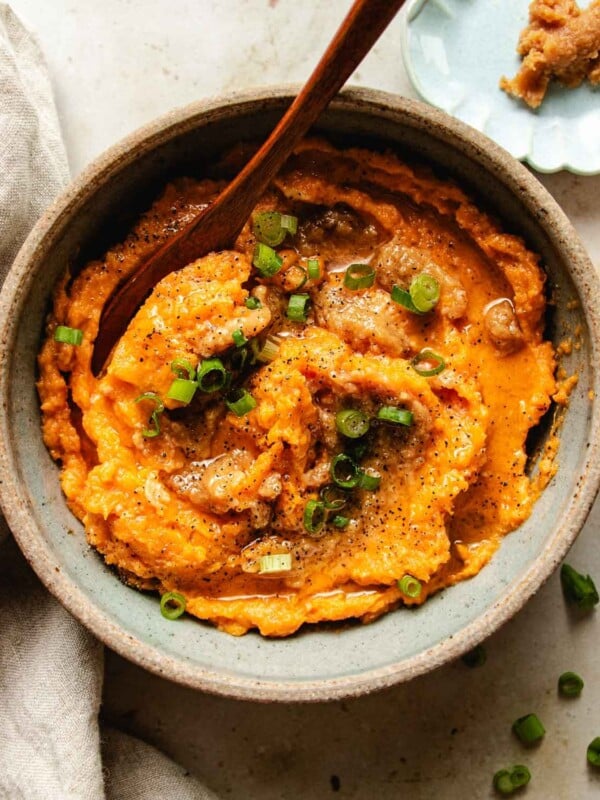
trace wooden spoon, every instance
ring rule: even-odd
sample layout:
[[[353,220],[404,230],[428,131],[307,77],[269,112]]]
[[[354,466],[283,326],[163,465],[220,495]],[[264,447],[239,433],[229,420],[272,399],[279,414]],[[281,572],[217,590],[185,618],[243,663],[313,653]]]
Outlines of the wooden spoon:
[[[130,319],[152,289],[162,278],[210,252],[225,249],[232,246],[260,197],[293,150],[377,40],[405,0],[356,0],[308,81],[266,141],[235,179],[228,185],[213,203],[185,228],[165,242],[155,253],[121,284],[103,309],[92,359],[92,369],[95,375],[100,372],[116,343],[125,330]]]

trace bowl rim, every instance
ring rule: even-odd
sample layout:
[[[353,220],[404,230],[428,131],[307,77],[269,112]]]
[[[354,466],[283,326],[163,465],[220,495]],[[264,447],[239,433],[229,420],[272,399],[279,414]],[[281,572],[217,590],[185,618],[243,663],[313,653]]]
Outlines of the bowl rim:
[[[600,311],[589,301],[582,307],[590,333],[593,392],[588,446],[573,497],[567,505],[552,536],[533,563],[503,597],[457,633],[400,662],[337,678],[296,681],[258,680],[195,666],[144,642],[119,627],[78,586],[58,562],[28,512],[26,494],[17,479],[16,461],[7,436],[0,436],[0,504],[17,543],[42,582],[64,607],[99,639],[122,656],[153,673],[189,687],[237,699],[263,701],[325,701],[361,695],[406,681],[455,659],[482,641],[516,613],[552,574],[581,530],[597,493],[600,479],[600,372],[596,365],[600,363]],[[137,129],[100,155],[64,190],[35,225],[13,263],[0,294],[0,397],[6,410],[10,381],[11,347],[28,289],[35,278],[28,266],[65,214],[69,215],[93,195],[97,186],[136,158],[134,154],[149,151],[172,137],[193,129],[197,118],[226,109],[232,114],[264,102],[278,108],[295,97],[299,86],[277,85],[221,95],[178,108]],[[343,90],[330,106],[337,111],[351,110],[397,118],[399,113],[418,124],[443,134],[454,147],[458,146],[513,192],[525,193],[537,201],[548,223],[552,223],[552,241],[566,241],[574,264],[569,274],[582,298],[600,297],[600,279],[568,218],[549,193],[525,167],[487,137],[441,111],[423,103],[373,89],[351,88]],[[6,411],[1,421],[6,433]]]

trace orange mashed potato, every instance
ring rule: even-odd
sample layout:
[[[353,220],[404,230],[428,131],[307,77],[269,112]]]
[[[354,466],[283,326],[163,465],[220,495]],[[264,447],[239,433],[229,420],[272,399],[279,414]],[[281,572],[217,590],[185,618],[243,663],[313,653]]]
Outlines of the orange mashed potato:
[[[91,545],[135,588],[184,594],[187,612],[236,636],[256,627],[265,636],[288,636],[305,623],[356,618],[369,621],[400,604],[422,603],[431,593],[478,573],[506,535],[526,520],[545,480],[527,476],[525,438],[549,407],[555,388],[553,346],[543,339],[544,273],[521,239],[506,233],[455,184],[391,155],[356,149],[340,151],[322,140],[306,140],[296,151],[255,211],[275,210],[298,217],[298,229],[276,248],[283,263],[274,275],[264,278],[252,263],[256,240],[250,220],[231,251],[209,254],[162,280],[128,326],[103,374],[96,380],[89,367],[102,306],[120,281],[177,228],[193,219],[222,188],[218,181],[183,179],[169,185],[124,241],[59,285],[38,362],[44,441],[61,467],[62,488]],[[181,358],[195,369],[217,357],[230,377],[223,391],[197,391],[189,404],[166,398],[175,376],[170,364]],[[433,310],[418,315],[392,299],[392,287],[408,288],[415,275],[433,276],[441,293]],[[332,461],[345,452],[361,476],[371,476],[371,488],[332,491]],[[371,423],[366,435],[354,440],[338,430],[337,414],[351,408]],[[358,261],[375,269],[373,285],[356,289],[345,286],[345,267]],[[225,403],[232,386],[246,389],[255,405],[239,417]],[[308,294],[306,320],[294,321],[285,315],[291,293]],[[57,324],[84,331],[80,347],[53,340]],[[382,406],[411,412],[409,425],[376,419]],[[157,404],[139,397],[148,392],[164,401],[157,436],[150,417]],[[342,501],[345,508],[323,514],[322,491]],[[414,597],[399,588],[402,577],[416,578],[422,589]],[[413,360],[424,348],[436,352],[438,361],[419,364]],[[264,572],[265,556],[280,556],[281,570]],[[309,260],[319,273],[297,289]],[[238,348],[232,338],[241,332],[248,343]],[[420,374],[442,362],[445,367],[433,375]],[[263,350],[267,336],[274,347],[267,357]],[[319,513],[305,519],[309,502]],[[544,459],[546,478],[553,465]]]

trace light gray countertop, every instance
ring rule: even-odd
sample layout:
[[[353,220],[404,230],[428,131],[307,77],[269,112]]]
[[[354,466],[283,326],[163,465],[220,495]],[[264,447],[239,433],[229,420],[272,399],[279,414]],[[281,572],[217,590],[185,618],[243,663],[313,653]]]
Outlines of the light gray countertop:
[[[408,683],[368,697],[320,705],[258,705],[208,696],[163,681],[109,653],[103,713],[107,719],[157,745],[201,778],[222,797],[238,800],[320,800],[334,795],[355,800],[406,798],[413,800],[458,800],[494,797],[490,778],[499,767],[515,763],[528,763],[534,777],[525,795],[531,800],[586,800],[600,795],[600,772],[586,768],[585,751],[589,741],[600,734],[600,687],[599,612],[577,621],[567,613],[556,574],[516,617],[487,642],[488,661],[482,668],[470,670],[459,662]],[[178,105],[234,89],[305,80],[350,4],[348,0],[27,0],[11,0],[13,8],[38,35],[48,59],[73,175],[105,148],[140,125]],[[576,225],[595,264],[600,267],[600,177],[585,178],[563,173],[540,177]],[[399,22],[397,18],[353,77],[352,83],[413,96],[399,53]],[[600,578],[599,503],[568,557],[571,564]],[[510,733],[513,719],[534,710],[544,722],[548,733],[540,748],[525,753]],[[581,699],[561,701],[556,694],[556,677],[565,670],[576,670],[587,682]]]

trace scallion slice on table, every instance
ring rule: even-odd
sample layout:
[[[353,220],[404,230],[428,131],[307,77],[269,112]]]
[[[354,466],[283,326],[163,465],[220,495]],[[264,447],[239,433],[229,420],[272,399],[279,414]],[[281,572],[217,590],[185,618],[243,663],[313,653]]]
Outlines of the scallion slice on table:
[[[233,341],[236,347],[239,348],[243,347],[244,345],[248,343],[248,340],[241,329],[237,329],[233,331],[232,336]]]
[[[487,661],[487,656],[485,648],[480,644],[462,656],[462,660],[465,665],[470,668],[476,668],[481,666]]]
[[[294,235],[297,230],[297,217],[274,211],[266,211],[255,214],[253,220],[253,232],[258,241],[271,247],[275,247],[282,243],[288,233]]]
[[[186,606],[186,599],[184,595],[174,591],[170,591],[162,595],[160,601],[160,607],[161,613],[167,620],[174,620],[180,617],[185,612]]]
[[[255,297],[251,296],[244,300],[245,307],[251,310],[255,310],[262,307],[261,301]]]
[[[161,431],[160,422],[160,416],[164,410],[164,404],[159,395],[153,392],[146,392],[135,398],[135,404],[144,401],[152,402],[154,405],[154,409],[151,414],[150,421],[153,427],[144,429],[142,432],[143,436],[147,438],[153,438],[159,435]]]
[[[589,575],[585,576],[566,563],[562,565],[560,576],[563,592],[567,601],[575,605],[582,610],[587,611],[591,610],[599,601],[599,596],[593,580]]]
[[[375,280],[375,269],[368,264],[356,263],[358,264],[351,264],[346,270],[344,277],[344,286],[352,290],[357,290],[371,287]]]
[[[528,768],[524,765],[514,765],[510,773],[511,781],[515,789],[521,788],[529,783],[531,779],[531,774]]]
[[[528,768],[523,765],[515,765],[511,770],[503,769],[496,772],[493,778],[493,785],[496,791],[500,794],[506,796],[512,795],[516,790],[528,784],[531,778],[531,774]]]
[[[290,320],[297,322],[305,322],[310,308],[310,296],[307,294],[292,294],[289,299],[286,315]]]
[[[306,267],[309,280],[318,280],[321,276],[320,262],[318,258],[309,258],[306,263]]]
[[[516,736],[523,744],[528,745],[534,744],[542,739],[545,733],[545,728],[535,713],[531,713],[516,720],[512,725],[512,729]]]
[[[257,403],[250,393],[245,389],[234,389],[225,399],[225,402],[227,406],[236,416],[241,417],[245,415],[250,411],[256,407]]]
[[[258,242],[254,250],[252,263],[263,277],[271,277],[277,273],[281,268],[283,264],[283,260],[279,254],[268,245]]]
[[[429,377],[439,374],[445,369],[446,363],[442,356],[435,352],[429,349],[423,349],[412,359],[411,364],[413,368],[420,376]]]
[[[407,596],[414,599],[420,596],[422,589],[422,585],[420,581],[412,575],[406,574],[398,581],[398,586],[401,592]]]
[[[335,421],[337,429],[344,436],[355,439],[361,437],[367,433],[370,424],[368,416],[358,409],[345,409],[337,412]]]
[[[596,737],[588,746],[587,751],[587,759],[590,764],[596,767],[600,767],[600,737]]]
[[[292,557],[290,553],[284,553],[280,554],[273,554],[262,556],[259,560],[259,574],[269,574],[274,573],[287,572],[291,570],[292,562]]]
[[[580,695],[584,686],[584,682],[580,676],[573,672],[568,671],[562,674],[561,674],[558,680],[558,688],[559,692],[562,696],[570,698],[577,697]]]
[[[220,359],[216,358],[202,360],[197,371],[197,382],[200,390],[206,393],[211,393],[223,389],[227,382],[228,373]]]
[[[83,340],[83,332],[82,330],[62,325],[58,325],[55,329],[54,334],[54,340],[58,342],[79,346]]]
[[[362,472],[358,466],[351,457],[341,452],[333,458],[330,469],[333,482],[339,487],[346,489],[351,489],[357,487],[360,481]]]
[[[306,504],[304,511],[303,519],[304,527],[309,534],[316,535],[320,533],[325,525],[326,517],[326,508],[324,502],[311,499]]]
[[[176,378],[171,384],[167,394],[167,398],[181,402],[185,404],[189,404],[193,398],[198,387],[197,381],[181,378]]]
[[[382,406],[377,413],[377,419],[386,422],[408,426],[412,425],[413,419],[413,413],[405,409],[392,406]]]

